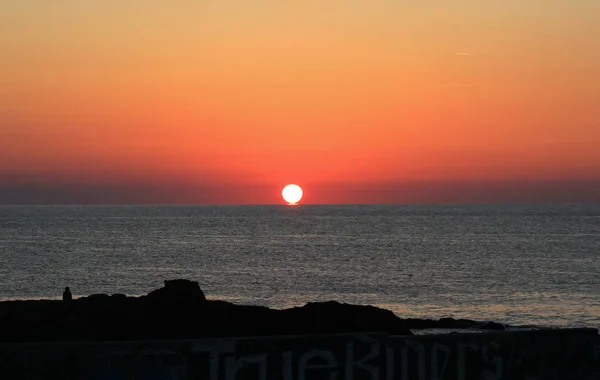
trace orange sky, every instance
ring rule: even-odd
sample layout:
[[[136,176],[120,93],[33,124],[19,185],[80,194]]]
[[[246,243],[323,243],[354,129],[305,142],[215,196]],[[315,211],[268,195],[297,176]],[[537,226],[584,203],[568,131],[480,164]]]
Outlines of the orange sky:
[[[109,0],[100,2],[23,0],[0,3],[0,203],[103,203],[280,203],[279,189],[291,181],[305,186],[306,202],[325,203],[551,201],[599,200],[592,190],[600,181],[600,4],[595,0],[476,1],[309,0],[300,2],[265,0],[171,0]],[[111,197],[93,197],[100,191]]]

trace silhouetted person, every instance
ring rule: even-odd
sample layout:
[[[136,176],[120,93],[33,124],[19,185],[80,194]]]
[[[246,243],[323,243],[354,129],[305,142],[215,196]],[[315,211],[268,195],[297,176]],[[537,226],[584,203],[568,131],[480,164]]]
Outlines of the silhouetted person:
[[[72,299],[72,295],[69,287],[66,287],[64,292],[63,293],[63,301],[71,301]]]

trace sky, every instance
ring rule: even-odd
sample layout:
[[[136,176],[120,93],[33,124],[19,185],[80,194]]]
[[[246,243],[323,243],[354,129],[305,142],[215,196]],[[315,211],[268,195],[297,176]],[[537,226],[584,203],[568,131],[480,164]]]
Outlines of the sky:
[[[0,2],[0,204],[107,204],[243,204],[282,203],[280,191],[289,182],[304,187],[304,203],[447,203],[584,202],[600,201],[600,96],[600,2],[596,0],[304,0],[300,2],[276,0],[128,0],[80,1],[21,0]]]

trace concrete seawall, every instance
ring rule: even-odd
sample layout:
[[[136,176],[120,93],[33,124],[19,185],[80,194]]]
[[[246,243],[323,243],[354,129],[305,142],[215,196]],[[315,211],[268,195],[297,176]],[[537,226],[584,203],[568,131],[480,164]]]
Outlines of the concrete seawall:
[[[560,329],[511,332],[496,332],[415,336],[394,336],[376,333],[300,336],[287,336],[148,341],[22,343],[0,343],[0,380],[130,380],[341,380],[532,380],[585,380],[600,379],[600,340],[596,329]]]

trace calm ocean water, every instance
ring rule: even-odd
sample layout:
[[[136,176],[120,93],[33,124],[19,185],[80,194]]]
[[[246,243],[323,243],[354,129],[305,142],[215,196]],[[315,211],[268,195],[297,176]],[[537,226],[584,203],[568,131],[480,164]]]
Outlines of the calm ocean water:
[[[207,296],[244,304],[255,304],[281,308],[319,300],[338,300],[343,302],[378,305],[392,310],[401,316],[438,318],[447,316],[498,321],[521,325],[600,326],[600,205],[472,206],[300,206],[95,207],[90,206],[0,207],[0,299],[58,298],[65,286],[70,286],[75,295],[106,293],[144,294],[161,286],[164,279],[185,278],[199,281]]]

